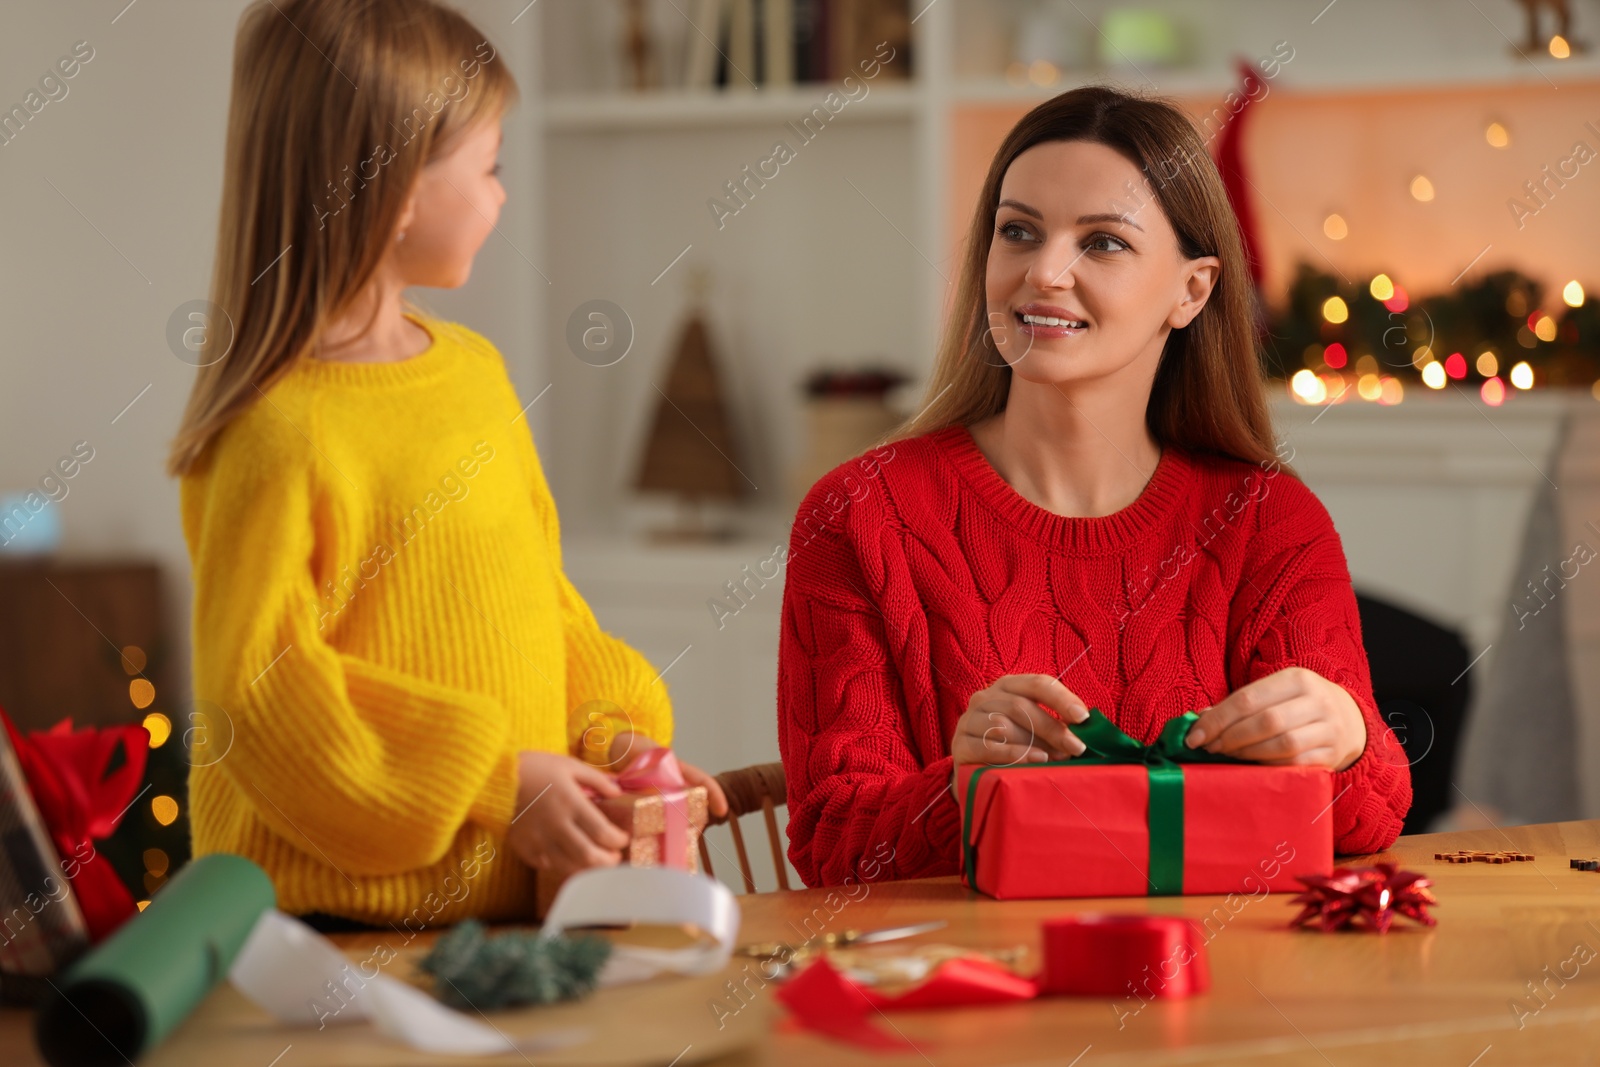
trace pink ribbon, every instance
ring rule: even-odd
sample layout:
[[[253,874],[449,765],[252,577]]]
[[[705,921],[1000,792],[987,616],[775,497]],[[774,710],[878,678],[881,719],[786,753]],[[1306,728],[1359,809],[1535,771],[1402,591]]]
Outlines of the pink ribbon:
[[[669,748],[657,747],[649,749],[633,760],[617,777],[617,783],[624,792],[634,794],[659,793],[663,800],[665,825],[662,864],[688,870],[687,832],[688,822],[686,803],[688,784],[674,755]]]

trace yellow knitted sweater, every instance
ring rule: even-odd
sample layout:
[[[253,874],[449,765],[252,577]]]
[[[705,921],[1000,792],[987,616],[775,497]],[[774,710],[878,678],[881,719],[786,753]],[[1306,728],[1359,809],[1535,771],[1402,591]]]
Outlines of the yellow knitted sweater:
[[[414,929],[467,917],[530,917],[534,875],[503,844],[516,799],[516,752],[603,753],[605,732],[628,727],[669,745],[673,725],[665,684],[642,656],[605,632],[563,573],[556,510],[501,355],[487,340],[459,324],[417,317],[434,341],[423,354],[397,363],[301,362],[220,434],[202,464],[181,480],[182,521],[194,573],[193,673],[196,713],[189,784],[194,853],[233,852],[259,863],[275,881],[280,909],[295,913],[319,911]]]

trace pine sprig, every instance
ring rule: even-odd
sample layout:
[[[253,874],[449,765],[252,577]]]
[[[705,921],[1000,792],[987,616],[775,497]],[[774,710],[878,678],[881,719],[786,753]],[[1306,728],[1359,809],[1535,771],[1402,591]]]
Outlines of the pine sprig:
[[[601,968],[611,952],[611,943],[595,936],[543,938],[532,932],[508,931],[490,937],[482,923],[469,918],[441,937],[418,967],[435,978],[435,995],[455,1008],[491,1009],[526,1004],[546,1004],[580,997],[594,990]]]

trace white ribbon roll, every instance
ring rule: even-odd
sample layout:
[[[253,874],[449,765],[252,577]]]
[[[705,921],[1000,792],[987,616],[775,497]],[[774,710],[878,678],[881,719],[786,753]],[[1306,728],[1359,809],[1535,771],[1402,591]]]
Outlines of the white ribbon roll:
[[[660,949],[630,945],[615,945],[598,979],[603,987],[647,979],[663,972],[691,975],[714,973],[728,964],[738,932],[741,912],[734,895],[718,880],[672,868],[619,866],[586,870],[567,878],[556,895],[541,931],[542,937],[554,937],[576,927],[632,923],[641,925],[694,926],[712,938],[712,942],[679,949]]]

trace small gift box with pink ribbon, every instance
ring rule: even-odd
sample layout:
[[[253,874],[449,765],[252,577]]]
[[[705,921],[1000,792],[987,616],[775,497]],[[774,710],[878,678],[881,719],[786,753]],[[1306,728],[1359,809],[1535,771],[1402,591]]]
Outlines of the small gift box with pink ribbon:
[[[631,840],[624,859],[632,865],[647,867],[673,867],[696,873],[700,870],[698,840],[708,821],[707,792],[704,786],[689,786],[671,749],[654,747],[633,760],[616,779],[623,795],[596,800],[610,820],[630,834]]]
[[[700,871],[698,840],[708,821],[707,792],[705,786],[689,786],[670,748],[650,748],[631,761],[615,779],[623,792],[617,797],[594,797],[597,804],[608,818],[631,836],[622,861],[638,867],[672,867],[695,873]],[[537,914],[544,915],[553,901],[562,880],[541,872],[537,882]]]

